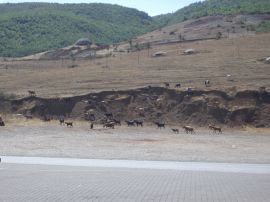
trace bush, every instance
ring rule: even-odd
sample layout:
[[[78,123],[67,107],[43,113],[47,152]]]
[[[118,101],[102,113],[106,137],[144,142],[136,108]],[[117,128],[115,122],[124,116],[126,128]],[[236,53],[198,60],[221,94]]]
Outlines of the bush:
[[[266,22],[264,21],[258,25],[256,29],[257,32],[270,32],[270,22]]]

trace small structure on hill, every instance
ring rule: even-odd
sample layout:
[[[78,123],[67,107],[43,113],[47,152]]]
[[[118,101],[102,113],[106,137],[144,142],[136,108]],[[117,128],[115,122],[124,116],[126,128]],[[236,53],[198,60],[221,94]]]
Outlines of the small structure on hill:
[[[83,38],[79,39],[78,41],[76,41],[75,45],[80,46],[91,46],[93,43],[87,38]]]
[[[159,51],[155,53],[151,56],[153,57],[157,57],[166,56],[167,54],[167,53],[163,51]]]
[[[184,51],[184,54],[187,55],[195,54],[197,52],[193,49],[188,49]]]

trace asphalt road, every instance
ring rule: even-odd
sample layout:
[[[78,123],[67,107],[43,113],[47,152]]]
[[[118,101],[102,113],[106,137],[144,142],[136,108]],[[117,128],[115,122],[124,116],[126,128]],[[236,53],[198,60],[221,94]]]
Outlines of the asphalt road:
[[[2,157],[2,162],[0,165],[0,201],[73,201],[154,201],[190,201],[194,202],[199,201],[223,201],[268,202],[270,197],[270,164],[234,164],[178,162],[124,161],[90,160],[70,159],[29,158],[11,157]]]

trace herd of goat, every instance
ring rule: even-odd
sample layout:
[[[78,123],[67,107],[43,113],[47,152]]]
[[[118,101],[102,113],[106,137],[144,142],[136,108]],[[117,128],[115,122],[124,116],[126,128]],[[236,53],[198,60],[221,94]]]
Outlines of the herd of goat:
[[[106,119],[102,120],[103,128],[114,129],[116,125],[117,126],[121,126],[121,121],[119,120],[114,119],[111,113],[107,114],[105,114]],[[128,127],[142,127],[144,126],[144,122],[141,120],[126,120],[125,123],[126,123]],[[65,121],[64,117],[60,117],[59,120],[60,125],[65,125],[68,127],[73,127],[73,122],[71,121]],[[210,130],[214,132],[215,133],[222,133],[222,131],[221,127],[219,127],[212,125],[209,124],[208,126]],[[184,129],[185,133],[189,134],[195,134],[195,130],[193,127],[189,126],[183,126],[182,128]],[[154,122],[158,129],[165,129],[165,123],[158,122]],[[179,133],[179,129],[177,128],[171,128],[172,132],[177,134]],[[5,126],[5,124],[1,116],[0,117],[0,126]],[[94,129],[94,124],[92,121],[89,128]],[[52,119],[47,118],[43,120],[45,121],[49,121]]]
[[[114,129],[116,125],[117,126],[121,126],[121,121],[114,118],[112,113],[105,113],[105,118],[101,121],[103,125],[103,128],[107,128]],[[128,127],[136,126],[139,127],[139,126],[143,127],[144,122],[140,120],[126,120],[125,123],[126,123]],[[73,122],[69,121],[65,121],[64,117],[63,116],[59,118],[60,125],[65,125],[68,127],[73,127]],[[214,125],[208,125],[209,129],[215,133],[222,133],[222,131],[221,127],[218,127]],[[184,126],[182,127],[186,133],[195,134],[195,130],[193,127],[189,126]],[[165,123],[158,122],[154,122],[154,123],[157,127],[159,129],[165,128]],[[34,91],[29,90],[28,92],[29,96],[33,97],[36,96],[36,92]],[[178,128],[171,128],[172,132],[176,133],[180,133]],[[206,80],[204,83],[206,87],[210,87],[210,81]],[[5,124],[2,118],[0,116],[0,126],[5,126]],[[174,87],[177,88],[181,88],[181,84],[180,83],[176,83]],[[166,88],[167,88],[171,87],[169,83],[165,82],[164,84]],[[32,115],[26,115],[24,116],[28,119],[32,119]],[[50,121],[51,119],[45,116],[44,121]],[[188,93],[192,94],[192,89],[188,87]],[[94,128],[94,124],[92,121],[90,127],[92,129]]]
[[[110,129],[114,129],[116,125],[117,126],[121,126],[121,121],[113,118],[113,116],[108,116],[108,114],[106,114],[105,117],[107,117],[107,118],[101,121],[103,126],[103,128]],[[143,127],[144,125],[144,121],[140,120],[125,120],[126,125],[129,127]],[[214,125],[210,125],[209,123],[208,128],[215,133],[222,133],[222,128]],[[195,134],[195,130],[193,127],[189,126],[183,126],[182,128],[184,129],[185,133],[190,134]],[[60,125],[65,125],[68,127],[73,127],[73,122],[68,122],[66,121],[62,118],[59,119]],[[158,122],[154,122],[158,129],[165,129],[166,124],[164,123]],[[177,134],[180,132],[178,128],[171,128],[172,132]],[[92,129],[94,128],[94,124],[95,123],[91,122],[90,127]]]

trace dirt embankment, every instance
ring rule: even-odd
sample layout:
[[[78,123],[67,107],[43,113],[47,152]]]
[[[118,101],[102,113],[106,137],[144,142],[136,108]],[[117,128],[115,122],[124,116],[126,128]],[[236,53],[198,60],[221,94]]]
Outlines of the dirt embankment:
[[[17,100],[8,100],[0,99],[0,113],[5,114],[30,114],[35,117],[42,118],[46,116],[50,116],[56,118],[63,115],[70,119],[83,119],[90,120],[94,115],[97,121],[103,119],[105,113],[112,113],[116,119],[122,120],[139,119],[146,121],[146,122],[159,121],[167,123],[192,124],[202,126],[209,123],[225,124],[230,126],[251,125],[257,127],[270,127],[270,92],[248,91],[244,91],[238,92],[233,95],[220,91],[195,91],[189,96],[187,92],[157,87],[147,87],[134,90],[116,91],[107,91],[80,96],[65,98],[46,99],[37,97],[28,97]]]

